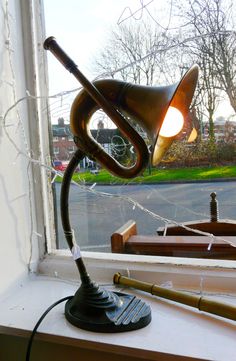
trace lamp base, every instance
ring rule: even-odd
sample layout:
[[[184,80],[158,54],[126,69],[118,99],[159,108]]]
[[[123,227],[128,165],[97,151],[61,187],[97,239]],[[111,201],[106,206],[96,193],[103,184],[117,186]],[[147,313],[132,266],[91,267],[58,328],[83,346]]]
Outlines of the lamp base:
[[[145,302],[135,296],[124,294],[124,293],[108,291],[99,287],[96,283],[91,282],[87,284],[82,284],[72,299],[68,300],[65,306],[65,315],[67,320],[72,324],[82,329],[98,332],[106,332],[110,333],[115,332],[121,332],[139,329],[148,325],[151,320],[151,309]]]

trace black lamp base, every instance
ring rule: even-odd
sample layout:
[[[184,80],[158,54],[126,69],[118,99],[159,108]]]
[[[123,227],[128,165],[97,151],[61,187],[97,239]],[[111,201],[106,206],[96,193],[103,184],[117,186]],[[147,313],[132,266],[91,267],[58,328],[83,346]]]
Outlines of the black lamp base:
[[[65,315],[67,320],[73,325],[86,330],[97,332],[105,332],[109,333],[116,332],[121,332],[139,329],[148,325],[151,320],[151,308],[144,301],[134,296],[125,294],[118,292],[111,292],[103,289],[93,282],[86,284],[82,284],[72,299],[67,302],[65,306]]]

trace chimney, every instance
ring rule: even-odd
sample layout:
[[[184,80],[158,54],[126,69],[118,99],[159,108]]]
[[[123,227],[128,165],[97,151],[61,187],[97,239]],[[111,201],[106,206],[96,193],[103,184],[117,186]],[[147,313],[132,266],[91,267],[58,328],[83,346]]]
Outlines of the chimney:
[[[58,118],[58,126],[63,127],[65,126],[64,122],[64,118],[63,117],[59,117],[61,118]]]
[[[97,126],[98,129],[104,129],[104,122],[101,120],[99,120]]]

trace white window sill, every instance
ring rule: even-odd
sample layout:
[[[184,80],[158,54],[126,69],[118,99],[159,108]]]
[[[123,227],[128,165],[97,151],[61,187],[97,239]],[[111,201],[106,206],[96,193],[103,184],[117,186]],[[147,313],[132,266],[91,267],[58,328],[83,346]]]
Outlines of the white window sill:
[[[46,317],[39,328],[38,340],[50,341],[86,349],[113,353],[122,357],[127,356],[148,360],[170,360],[172,354],[176,360],[187,360],[191,357],[200,360],[235,360],[235,336],[236,326],[235,322],[201,312],[195,309],[136,291],[129,290],[125,292],[137,294],[148,302],[152,309],[152,323],[145,328],[127,333],[109,334],[99,334],[78,329],[69,324],[64,317],[64,303],[55,307]],[[111,283],[113,274],[118,271],[124,274],[130,272],[132,277],[160,284],[168,281],[172,283],[175,288],[202,290],[203,294],[214,292],[214,297],[219,300],[236,304],[235,276],[236,272],[235,267],[226,267],[222,272],[217,265],[217,260],[204,267],[185,265],[170,265],[170,260],[166,259],[159,260],[155,257],[134,257],[119,255],[89,254],[85,259],[91,275],[98,281],[104,284]],[[0,303],[1,310],[0,319],[0,333],[28,337],[35,324],[44,311],[54,302],[63,297],[74,294],[78,286],[78,282],[71,281],[79,278],[71,257],[68,257],[67,253],[58,252],[62,255],[52,255],[47,257],[40,266],[42,275],[30,277],[19,286],[10,291]],[[185,263],[182,258],[181,263]]]
[[[229,293],[236,293],[236,261],[179,258],[169,257],[145,256],[123,254],[119,254],[92,252],[82,252],[83,258],[87,266],[91,277],[98,282],[107,283],[112,283],[114,273],[119,272],[124,275],[128,275],[131,277],[150,282],[161,284],[171,281],[174,288],[184,288],[199,291]],[[54,277],[67,280],[78,280],[78,272],[70,252],[66,250],[56,250],[42,261],[39,266],[39,273],[50,277]]]

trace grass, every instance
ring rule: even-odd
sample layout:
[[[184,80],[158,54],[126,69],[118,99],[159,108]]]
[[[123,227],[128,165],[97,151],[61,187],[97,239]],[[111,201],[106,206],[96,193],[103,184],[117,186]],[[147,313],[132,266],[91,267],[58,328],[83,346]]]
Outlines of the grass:
[[[152,169],[151,175],[149,175],[147,169],[143,175],[130,180],[126,180],[112,176],[105,170],[100,170],[98,175],[93,175],[88,171],[84,172],[80,172],[74,175],[73,178],[76,181],[83,181],[87,183],[114,184],[120,184],[125,183],[128,181],[134,183],[152,183],[178,181],[187,181],[210,180],[214,181],[215,179],[236,178],[236,166],[219,166],[215,167],[196,167],[188,168],[166,169]]]

